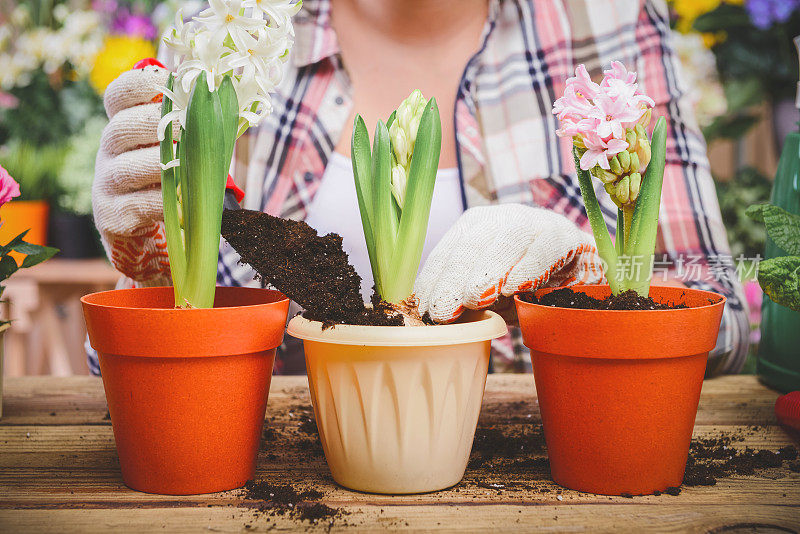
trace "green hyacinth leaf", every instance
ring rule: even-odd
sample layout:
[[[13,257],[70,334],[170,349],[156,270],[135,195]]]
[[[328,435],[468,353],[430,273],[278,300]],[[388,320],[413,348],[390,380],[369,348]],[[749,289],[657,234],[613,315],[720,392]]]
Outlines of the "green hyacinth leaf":
[[[377,265],[376,238],[374,230],[374,224],[372,170],[372,158],[368,133],[364,120],[361,116],[357,115],[354,123],[351,141],[351,156],[358,204],[374,282],[380,294],[380,278]]]
[[[222,213],[227,172],[230,162],[220,148],[225,146],[225,127],[219,94],[208,90],[205,71],[196,80],[187,110],[185,130],[180,144],[185,146],[185,153],[180,166],[185,168],[188,187],[182,189],[185,224],[185,237],[187,256],[187,268],[183,296],[187,305],[198,308],[213,308]]]
[[[380,285],[385,291],[389,276],[392,271],[392,258],[397,240],[398,222],[391,190],[391,148],[388,129],[383,121],[379,120],[376,126],[373,143],[372,166],[373,210],[372,227],[376,240],[375,253],[378,272],[380,276]]]

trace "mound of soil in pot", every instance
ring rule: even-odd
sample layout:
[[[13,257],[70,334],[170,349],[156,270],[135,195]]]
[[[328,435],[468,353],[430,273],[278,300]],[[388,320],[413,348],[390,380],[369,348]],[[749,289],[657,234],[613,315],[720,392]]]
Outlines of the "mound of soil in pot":
[[[613,295],[601,300],[580,292],[575,292],[568,288],[563,288],[544,294],[541,298],[537,298],[534,293],[524,293],[520,295],[520,299],[526,302],[547,306],[564,308],[598,310],[625,310],[629,311],[640,310],[652,310],[685,309],[687,305],[681,304],[675,305],[656,302],[651,297],[643,297],[634,291],[629,290],[617,295]]]
[[[304,315],[311,320],[320,321],[327,325],[337,324],[395,326],[404,324],[402,317],[394,313],[389,305],[373,296],[373,308],[366,308],[360,293],[361,278],[349,263],[347,254],[342,250],[342,237],[333,233],[321,236],[305,222],[288,220],[251,210],[224,210],[222,224],[222,235],[241,257],[241,262],[248,264],[257,272],[261,281],[276,288],[305,309]]]

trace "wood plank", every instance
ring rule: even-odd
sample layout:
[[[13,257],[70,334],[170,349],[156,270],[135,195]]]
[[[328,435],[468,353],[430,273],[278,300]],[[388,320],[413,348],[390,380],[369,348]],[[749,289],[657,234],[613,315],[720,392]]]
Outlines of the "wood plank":
[[[105,501],[153,503],[153,496],[128,490],[122,482],[110,427],[91,426],[57,427],[15,426],[0,429],[0,441],[3,445],[3,453],[0,457],[0,507],[16,505],[64,505],[79,502],[91,494],[93,500]],[[558,494],[565,500],[581,502],[605,502],[610,498],[565,490],[552,483],[544,471],[523,466],[510,472],[495,473],[491,467],[468,468],[463,482],[452,489],[434,494],[396,497],[365,496],[340,488],[334,484],[320,450],[310,450],[298,441],[310,439],[291,428],[276,432],[277,437],[262,446],[256,478],[277,483],[290,478],[294,485],[314,487],[338,501],[361,501],[373,503],[449,503],[463,500],[500,502],[525,500],[554,503]],[[800,474],[792,472],[785,466],[761,471],[756,476],[721,479],[717,486],[706,488],[686,488],[679,497],[664,496],[660,498],[707,504],[746,503],[770,504],[788,498],[790,502],[800,505]],[[722,431],[742,434],[746,440],[732,445],[740,450],[746,447],[776,451],[792,442],[780,427],[765,427],[754,433],[747,427],[698,426],[694,437],[714,437]],[[203,497],[169,497],[170,501],[221,505],[240,498],[240,492],[225,492]],[[531,435],[531,444],[542,437],[538,427]],[[529,457],[544,457],[544,450]]]
[[[794,508],[778,505],[753,505],[745,508],[733,505],[691,506],[670,503],[635,507],[618,504],[605,504],[581,506],[542,506],[535,504],[498,505],[494,504],[476,505],[464,504],[435,508],[416,506],[388,507],[363,505],[348,508],[349,515],[340,520],[314,526],[284,517],[269,517],[246,508],[213,507],[209,508],[115,509],[29,510],[0,510],[0,523],[10,532],[52,532],[56,533],[127,532],[159,531],[172,533],[297,531],[354,532],[394,531],[415,532],[447,532],[482,531],[501,528],[506,531],[538,531],[545,530],[598,532],[645,531],[701,533],[716,532],[794,532],[800,529],[800,517]]]
[[[68,382],[55,377],[20,377],[7,380],[3,416],[0,425],[31,424],[57,425],[62,424],[109,424],[101,379],[94,377],[72,377]],[[750,376],[727,376],[704,381],[696,424],[749,425],[775,424],[774,405],[778,393],[763,386]],[[533,375],[489,375],[481,418],[487,423],[516,420],[540,422]],[[310,407],[310,399],[306,376],[281,376],[274,379],[270,393],[268,413],[281,413],[296,406]]]
[[[608,497],[563,490],[550,481],[541,464],[500,471],[482,461],[469,467],[462,483],[448,490],[425,495],[387,496],[361,494],[338,487],[331,479],[316,435],[299,425],[312,415],[306,377],[275,377],[270,395],[264,441],[258,463],[257,479],[320,490],[324,495],[321,502],[350,513],[345,517],[316,527],[338,531],[346,528],[354,530],[457,531],[496,528],[610,531],[654,528],[665,531],[707,531],[769,524],[780,532],[800,529],[800,476],[786,466],[758,471],[754,476],[720,478],[716,486],[684,488],[679,496]],[[71,532],[168,530],[178,532],[204,530],[227,532],[306,529],[312,526],[287,517],[269,517],[256,511],[261,503],[247,499],[242,490],[199,496],[158,496],[131,491],[122,484],[101,382],[98,378],[25,377],[6,381],[6,415],[0,424],[0,531]],[[772,408],[777,394],[757,383],[752,377],[726,377],[705,382],[694,437],[709,437],[734,433],[742,438],[732,446],[777,450],[793,441],[776,423]],[[479,429],[495,428],[529,448],[514,459],[545,458],[532,375],[494,375],[489,377]]]

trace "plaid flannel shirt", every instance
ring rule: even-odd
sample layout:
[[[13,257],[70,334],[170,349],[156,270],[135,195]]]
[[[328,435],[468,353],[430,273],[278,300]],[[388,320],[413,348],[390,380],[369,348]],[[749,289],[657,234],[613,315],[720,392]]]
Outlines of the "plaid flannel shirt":
[[[743,293],[729,255],[729,249],[707,160],[705,144],[688,101],[677,57],[672,47],[666,5],[660,0],[492,0],[479,48],[464,67],[454,111],[461,200],[464,207],[513,202],[543,207],[563,214],[585,230],[590,231],[574,169],[570,140],[556,137],[557,120],[550,110],[578,63],[584,63],[593,77],[600,77],[602,69],[617,59],[639,74],[640,87],[657,102],[654,114],[668,117],[667,153],[656,260],[670,275],[687,274],[687,286],[718,291],[728,298],[718,343],[709,360],[709,374],[740,372],[748,349],[749,322]],[[353,98],[330,18],[330,0],[306,0],[295,21],[296,39],[284,80],[273,100],[274,111],[261,125],[238,140],[232,174],[245,191],[244,207],[287,218],[303,219],[321,183],[325,167],[339,137],[352,126],[346,123],[352,112]],[[496,371],[521,371],[531,366],[517,328],[493,347],[493,364]],[[251,268],[238,264],[239,256],[223,242],[218,271],[220,285],[255,285]],[[303,371],[298,340],[288,339],[282,348],[284,372]],[[616,208],[597,183],[598,193],[610,231],[615,229]]]

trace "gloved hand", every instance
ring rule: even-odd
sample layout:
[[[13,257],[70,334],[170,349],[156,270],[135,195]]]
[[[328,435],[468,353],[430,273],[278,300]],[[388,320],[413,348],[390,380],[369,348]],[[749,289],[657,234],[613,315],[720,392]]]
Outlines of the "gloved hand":
[[[563,216],[548,210],[516,204],[505,204],[468,209],[456,222],[430,254],[416,281],[415,294],[421,314],[427,312],[435,322],[452,322],[466,309],[483,309],[494,305],[500,297],[509,297],[519,292],[535,290],[544,287],[572,285],[578,283],[597,283],[603,279],[603,272],[593,238]]]
[[[107,87],[104,96],[104,105],[110,121],[103,132],[95,169],[95,177],[92,190],[94,218],[110,259],[117,269],[135,281],[155,283],[170,275],[163,226],[162,198],[160,188],[160,150],[157,135],[157,126],[161,116],[161,87],[165,86],[170,72],[155,60],[145,60],[129,71],[123,73]]]

